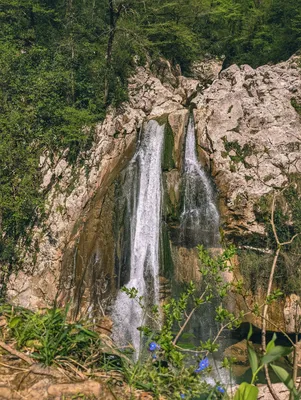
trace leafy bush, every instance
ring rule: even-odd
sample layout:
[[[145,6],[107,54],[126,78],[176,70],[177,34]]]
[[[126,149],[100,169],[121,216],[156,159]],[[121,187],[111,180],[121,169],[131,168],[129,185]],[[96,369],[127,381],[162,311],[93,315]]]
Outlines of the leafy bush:
[[[145,385],[148,379],[148,388],[158,396],[162,395],[168,398],[184,399],[192,399],[203,394],[206,398],[215,399],[220,399],[226,391],[219,381],[213,386],[206,383],[206,375],[211,369],[210,362],[208,358],[209,353],[216,352],[219,347],[218,338],[225,328],[237,327],[240,323],[242,314],[236,316],[223,307],[222,303],[218,301],[218,305],[215,309],[216,313],[216,320],[220,325],[220,330],[215,338],[210,338],[205,342],[200,341],[199,346],[193,346],[189,349],[181,347],[179,340],[184,333],[189,322],[196,310],[216,299],[222,300],[226,297],[231,285],[222,279],[222,273],[231,270],[230,260],[236,252],[232,246],[213,259],[203,246],[199,246],[199,256],[202,264],[201,271],[204,278],[204,289],[199,294],[194,283],[190,282],[185,290],[176,298],[172,299],[162,306],[162,313],[159,313],[158,307],[154,306],[152,310],[146,308],[136,288],[123,288],[129,297],[138,303],[146,316],[146,324],[140,327],[142,341],[151,353],[145,362],[145,353],[141,353],[139,361],[126,369],[135,372],[130,376],[134,385],[141,383]]]
[[[31,348],[31,356],[45,365],[51,365],[54,361],[70,357],[80,362],[90,357],[95,353],[99,352],[101,348],[101,342],[98,334],[88,328],[82,323],[68,323],[66,319],[67,315],[68,309],[63,310],[55,308],[39,311],[35,313],[28,310],[4,305],[0,307],[0,313],[8,316],[8,322],[9,334],[16,340],[18,349]]]
[[[171,299],[163,307],[161,316],[156,305],[150,310],[144,306],[143,299],[135,288],[123,288],[129,297],[142,307],[150,323],[140,327],[141,337],[144,348],[136,362],[133,358],[130,348],[120,349],[111,342],[110,346],[84,322],[67,322],[68,308],[62,310],[55,308],[36,312],[4,305],[0,306],[0,313],[5,315],[8,320],[8,338],[13,338],[20,350],[29,350],[32,357],[46,365],[58,364],[62,366],[72,362],[85,373],[87,364],[93,376],[93,371],[112,370],[119,371],[125,382],[134,388],[150,391],[158,399],[162,396],[169,398],[190,400],[198,397],[215,400],[228,398],[226,389],[220,381],[210,385],[206,378],[211,369],[209,354],[218,350],[219,345],[218,340],[224,329],[236,327],[240,324],[243,314],[236,316],[223,307],[221,303],[216,306],[216,320],[221,325],[217,336],[189,349],[181,347],[179,339],[184,334],[188,323],[195,311],[215,298],[224,299],[230,289],[239,289],[239,284],[224,283],[221,273],[231,270],[230,261],[236,250],[231,247],[213,259],[203,247],[199,245],[199,254],[202,264],[201,268],[205,285],[201,294],[197,294],[195,285],[191,282],[183,292],[175,299]],[[275,345],[276,334],[266,347],[265,353],[259,359],[250,342],[253,330],[250,328],[247,345],[252,375],[251,383],[244,382],[238,387],[233,400],[256,400],[258,392],[256,385],[257,376],[260,370],[269,365],[282,382],[286,384],[295,399],[299,399],[299,395],[289,374],[274,362],[280,358],[289,354],[292,349]],[[231,368],[231,360],[225,359],[223,363],[224,368]],[[274,299],[267,299],[268,303]]]

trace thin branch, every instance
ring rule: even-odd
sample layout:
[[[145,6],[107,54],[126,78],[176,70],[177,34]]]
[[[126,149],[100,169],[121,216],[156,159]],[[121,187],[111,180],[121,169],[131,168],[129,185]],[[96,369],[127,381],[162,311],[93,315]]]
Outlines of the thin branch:
[[[295,314],[295,336],[296,346],[294,346],[293,359],[293,377],[292,377],[294,385],[296,385],[296,383],[298,372],[298,349],[297,345],[298,339],[298,333],[299,329],[297,327],[298,308],[298,305],[296,305]],[[290,400],[294,400],[294,396],[292,392],[291,392],[290,396]]]
[[[176,344],[179,338],[183,332],[188,323],[193,315],[197,308],[197,306],[193,308],[186,319],[184,323],[181,327],[178,333],[172,343],[174,345]]]
[[[173,341],[172,343],[174,346],[177,342],[191,318],[198,307],[199,306],[195,306],[191,311],[187,317],[184,323]],[[201,301],[204,297],[207,291],[208,287],[208,284],[199,299]]]
[[[277,194],[274,193],[272,202],[271,215],[271,223],[274,236],[275,240],[277,244],[277,249],[273,261],[272,267],[270,273],[266,297],[267,300],[271,294],[274,276],[277,264],[281,249],[284,246],[292,243],[293,241],[299,234],[295,234],[289,241],[285,242],[280,242],[277,232],[274,218],[275,212],[275,206]],[[265,353],[266,350],[266,330],[267,314],[269,305],[267,301],[266,303],[263,308],[262,319],[262,348]],[[269,390],[271,394],[275,400],[280,400],[272,385],[269,374],[268,367],[266,364],[264,368],[267,383]],[[296,349],[295,345],[293,349]]]
[[[274,192],[272,203],[271,216],[271,223],[274,236],[275,239],[278,246],[280,245],[280,244],[276,228],[274,220],[275,207],[276,195]]]
[[[27,364],[32,365],[35,363],[31,358],[20,352],[14,349],[10,346],[1,341],[0,342],[0,347],[1,347],[8,352],[12,354],[26,362]]]
[[[221,327],[212,343],[213,345],[216,342],[223,331],[225,329],[229,326],[231,325],[240,319],[242,316],[235,318],[234,320],[230,321],[226,324]],[[252,312],[246,312],[248,313],[244,313],[243,316],[244,317]]]
[[[20,371],[26,372],[29,370],[26,368],[21,368],[14,366],[13,366],[0,362],[0,365],[7,368],[14,369]]]
[[[294,241],[294,239],[300,235],[299,233],[298,233],[294,235],[289,241],[280,243],[280,246],[284,246],[290,244]]]
[[[262,348],[265,353],[266,351],[266,317],[268,309],[268,304],[267,302],[264,306],[263,310],[262,319]],[[274,274],[278,259],[281,247],[279,246],[274,257],[273,263],[270,274],[269,279],[268,286],[267,295],[266,297],[270,296],[273,280]],[[264,371],[265,369],[265,374],[268,387],[271,394],[275,400],[280,400],[273,387],[270,378],[268,368],[265,364]],[[278,241],[278,236],[277,239]]]
[[[278,329],[278,331],[282,333],[285,338],[286,336],[286,339],[290,342],[293,347],[297,346],[296,345],[293,341],[284,330],[283,330],[276,324],[272,321],[270,319],[266,318],[266,321],[271,325]]]
[[[175,344],[174,346],[180,350],[184,352],[188,352],[196,354],[202,354],[206,352],[206,350],[194,350],[182,348],[182,347]]]

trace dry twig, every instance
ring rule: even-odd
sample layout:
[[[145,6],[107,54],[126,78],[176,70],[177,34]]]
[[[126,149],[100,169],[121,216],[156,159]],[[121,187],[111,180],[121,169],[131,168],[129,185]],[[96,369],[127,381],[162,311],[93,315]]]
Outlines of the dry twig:
[[[18,351],[14,349],[10,346],[1,341],[0,342],[0,347],[1,347],[8,352],[12,354],[26,362],[27,364],[32,365],[36,363],[32,360],[32,359],[21,352]]]

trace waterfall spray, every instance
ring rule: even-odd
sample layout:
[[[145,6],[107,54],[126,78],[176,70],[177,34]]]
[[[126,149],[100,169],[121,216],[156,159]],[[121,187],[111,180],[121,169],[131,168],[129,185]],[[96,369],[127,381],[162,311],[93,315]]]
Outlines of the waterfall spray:
[[[128,289],[135,287],[138,291],[138,296],[143,296],[145,303],[159,304],[159,241],[160,233],[162,185],[161,180],[161,163],[164,138],[164,125],[160,126],[156,121],[150,120],[142,134],[137,151],[132,162],[137,163],[138,177],[133,189],[137,194],[132,208],[131,223],[131,238],[130,281],[125,285]],[[121,344],[130,344],[134,346],[137,355],[140,349],[140,332],[136,329],[145,322],[143,311],[134,299],[130,299],[125,293],[119,292],[113,309],[114,329],[114,339]]]
[[[181,217],[181,232],[182,240],[188,247],[194,247],[199,244],[203,244],[206,247],[214,247],[218,244],[219,238],[219,214],[216,207],[212,187],[210,181],[205,172],[199,163],[197,157],[195,133],[195,128],[193,118],[191,115],[188,125],[185,142],[184,169],[184,202],[183,211]]]

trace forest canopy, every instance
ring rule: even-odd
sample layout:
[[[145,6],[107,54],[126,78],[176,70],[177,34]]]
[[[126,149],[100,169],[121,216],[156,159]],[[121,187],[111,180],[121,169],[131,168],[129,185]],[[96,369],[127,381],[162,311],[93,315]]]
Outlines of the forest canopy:
[[[68,160],[72,163],[78,160],[78,155],[91,145],[93,124],[102,119],[109,104],[118,105],[127,98],[127,79],[133,72],[136,62],[145,63],[146,57],[156,58],[162,56],[181,67],[183,73],[187,75],[192,62],[206,57],[224,57],[224,68],[233,63],[243,64],[247,63],[254,67],[270,62],[274,63],[288,58],[301,47],[301,0],[106,0],[0,0],[0,135],[0,261],[10,263],[16,261],[15,243],[43,212],[43,195],[40,191],[39,155],[46,150],[50,155],[68,149]],[[82,126],[91,127],[91,133],[87,128],[83,133]]]

